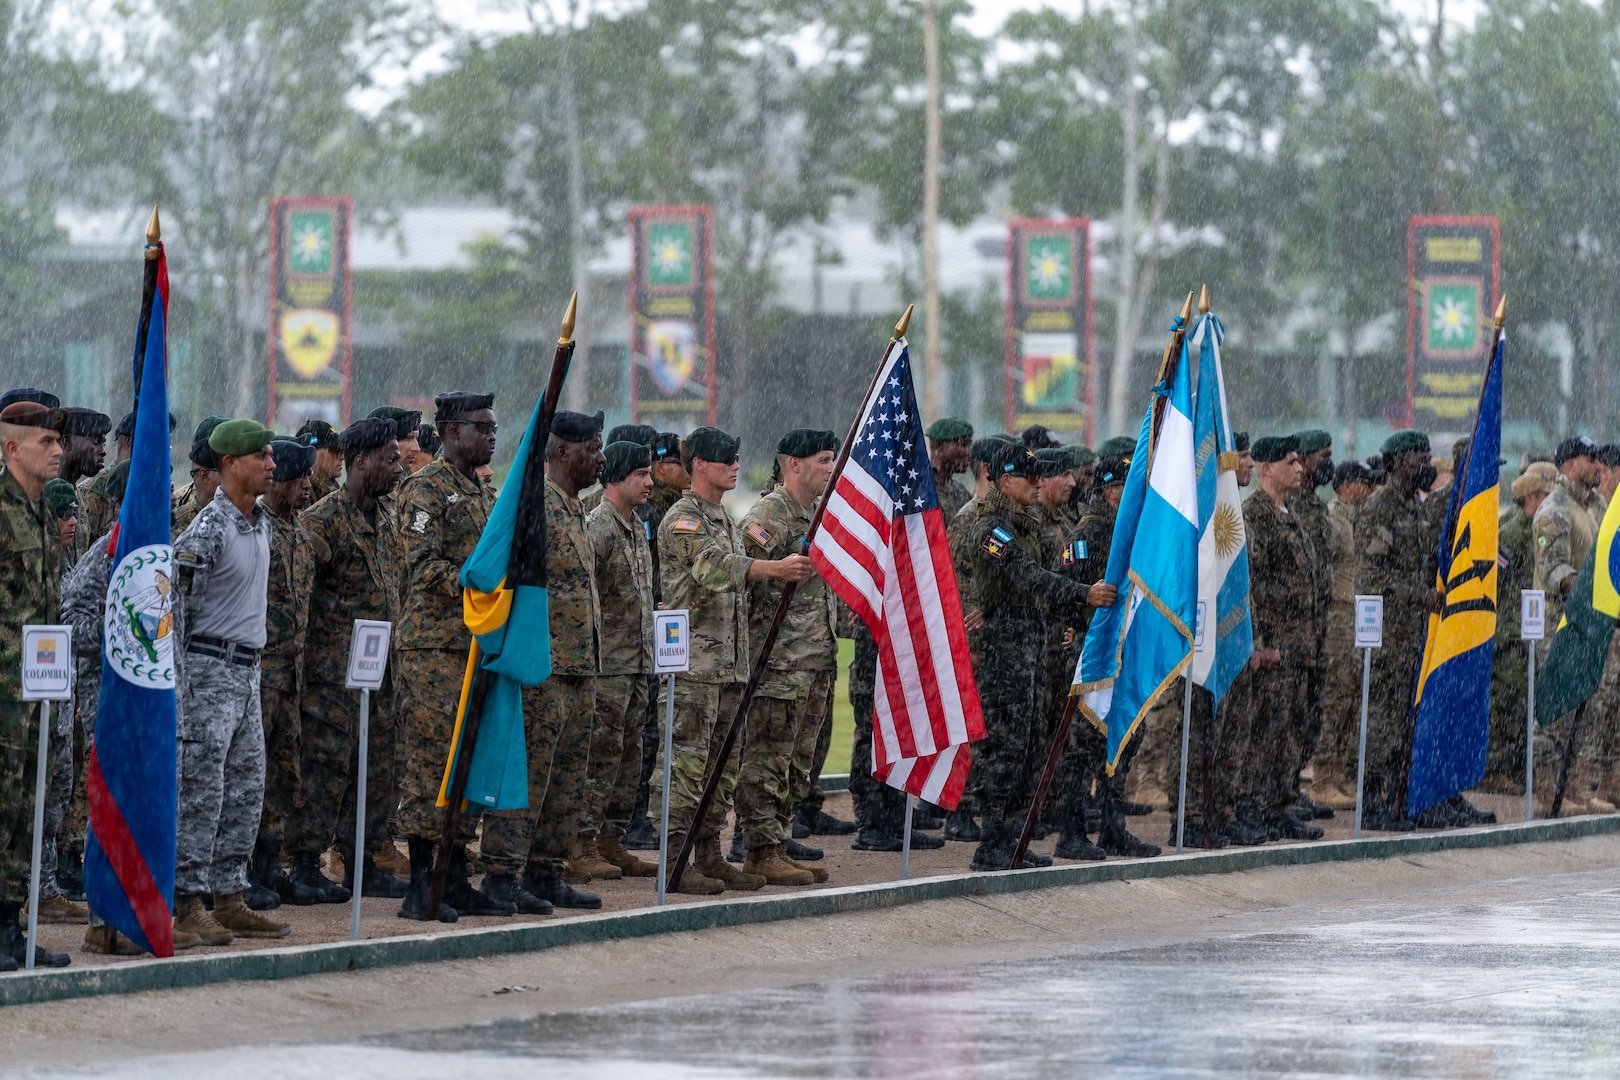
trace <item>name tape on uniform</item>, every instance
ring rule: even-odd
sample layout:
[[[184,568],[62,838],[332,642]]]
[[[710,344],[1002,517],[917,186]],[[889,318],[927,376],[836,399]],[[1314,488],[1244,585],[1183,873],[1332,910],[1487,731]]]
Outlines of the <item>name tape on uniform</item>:
[[[1380,595],[1356,595],[1355,600],[1355,648],[1382,648],[1382,642],[1384,607],[1384,598]]]
[[[22,633],[21,696],[24,701],[64,701],[71,698],[72,672],[71,627],[66,625],[24,625]]]
[[[355,620],[352,634],[346,682],[348,688],[354,689],[377,690],[381,689],[386,668],[392,625],[389,621]]]
[[[689,671],[690,665],[691,642],[688,609],[675,610],[656,610],[653,616],[655,674],[683,673]]]
[[[1521,640],[1538,641],[1545,639],[1545,627],[1546,615],[1544,590],[1521,590]]]

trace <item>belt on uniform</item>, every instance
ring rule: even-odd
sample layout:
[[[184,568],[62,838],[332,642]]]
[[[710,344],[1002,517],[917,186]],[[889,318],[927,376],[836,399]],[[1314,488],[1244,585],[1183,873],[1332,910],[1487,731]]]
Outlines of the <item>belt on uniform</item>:
[[[206,656],[240,666],[251,667],[258,662],[259,650],[222,639],[199,635],[191,637],[187,648],[188,652]]]

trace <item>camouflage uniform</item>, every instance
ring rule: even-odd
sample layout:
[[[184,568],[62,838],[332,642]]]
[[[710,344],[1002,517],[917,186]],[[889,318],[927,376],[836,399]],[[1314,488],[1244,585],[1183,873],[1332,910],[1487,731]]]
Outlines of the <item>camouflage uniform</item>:
[[[1366,776],[1364,786],[1369,799],[1392,800],[1409,764],[1409,711],[1424,650],[1429,614],[1425,598],[1434,592],[1439,525],[1414,496],[1406,495],[1392,484],[1385,484],[1364,502],[1356,523],[1355,593],[1384,596],[1383,646],[1373,651],[1369,698]]]
[[[597,681],[595,722],[586,792],[586,807],[581,820],[581,836],[617,838],[623,835],[637,795],[643,752],[643,730],[649,706],[649,678],[652,668],[653,561],[646,523],[633,515],[628,522],[611,502],[604,500],[586,519],[594,554],[597,586],[601,608],[601,673]]]
[[[1323,768],[1316,771],[1316,779],[1354,777],[1359,738],[1361,658],[1354,646],[1355,532],[1359,508],[1336,498],[1329,505],[1327,553],[1332,567],[1332,586],[1327,610],[1326,667],[1321,731],[1315,758]]]
[[[791,815],[810,787],[810,771],[823,727],[830,723],[832,693],[837,661],[834,600],[831,591],[818,575],[797,585],[746,719],[742,757],[735,794],[738,823],[749,851],[785,843],[791,836]],[[740,523],[746,554],[761,560],[779,560],[793,554],[803,554],[814,508],[804,506],[781,485],[766,494]],[[762,644],[784,589],[782,581],[764,580],[748,584],[749,638],[752,649]]]
[[[267,643],[260,657],[261,715],[265,733],[266,769],[264,805],[259,835],[279,850],[286,840],[287,826],[301,794],[301,696],[309,614],[309,598],[315,574],[310,537],[296,517],[283,520],[264,508],[271,521],[271,563],[267,601]]]
[[[937,469],[931,469],[937,496],[944,519],[948,524],[972,498],[971,494],[954,475],[949,475]]]
[[[876,670],[879,660],[877,645],[864,621],[849,612],[847,618],[854,644],[853,657],[848,676],[848,695],[853,714],[854,728],[848,784],[858,825],[863,829],[889,830],[898,833],[903,826],[904,796],[900,791],[872,777]]]
[[[62,621],[73,627],[75,674],[73,713],[77,734],[76,744],[83,752],[76,755],[73,793],[66,820],[58,833],[58,846],[62,855],[74,860],[82,857],[88,828],[88,811],[85,781],[85,765],[94,740],[102,667],[102,640],[104,612],[110,573],[110,559],[107,553],[109,535],[101,535],[88,544],[62,583]]]
[[[1521,789],[1524,780],[1527,713],[1528,644],[1520,639],[1520,591],[1534,587],[1535,557],[1533,522],[1521,507],[1514,505],[1499,528],[1497,625],[1491,674],[1490,715],[1486,775]]]
[[[1606,506],[1601,493],[1560,474],[1553,491],[1546,496],[1533,519],[1535,587],[1546,591],[1546,625],[1551,632],[1561,620],[1564,607],[1563,583],[1571,583],[1592,549]],[[1535,759],[1557,768],[1573,728],[1573,712],[1561,718],[1539,717]],[[1601,684],[1586,712],[1586,730],[1581,739],[1581,757],[1592,757],[1592,748],[1612,741],[1606,686]],[[1612,635],[1604,672],[1605,683],[1613,684],[1617,649]],[[1544,658],[1553,635],[1549,632],[1541,647],[1540,658]],[[1584,802],[1585,791],[1576,795]]]
[[[247,864],[256,840],[264,798],[265,747],[260,705],[260,672],[256,654],[248,664],[204,654],[194,629],[202,612],[215,605],[241,604],[264,615],[264,594],[253,596],[257,581],[268,581],[271,527],[268,513],[258,507],[250,520],[220,492],[174,543],[178,591],[183,598],[183,659],[177,657],[177,693],[179,768],[175,893],[229,895],[247,890]],[[265,643],[263,622],[256,637],[229,643],[256,653]],[[209,593],[216,574],[228,568],[235,583]],[[247,554],[229,538],[231,533],[252,537]]]
[[[1074,671],[1070,648],[1063,645],[1064,634],[1071,624],[1069,619],[1049,618],[1044,663],[1045,670],[1040,699],[1040,721],[1035,731],[1037,748],[1035,768],[1039,770],[1065,706]],[[1078,523],[1078,517],[1066,505],[1055,510],[1037,501],[1027,512],[1036,525],[1041,565],[1054,570],[1062,569],[1060,557],[1068,538]]]
[[[27,624],[53,624],[58,623],[63,556],[55,519],[43,498],[31,500],[10,472],[0,477],[0,594],[5,600],[8,615],[0,627],[0,902],[22,902],[25,898],[32,853],[32,824],[39,716],[39,703],[20,701],[21,627]]]
[[[675,679],[673,749],[669,803],[671,833],[695,832],[698,840],[716,839],[729,812],[737,776],[737,751],[723,764],[709,761],[717,723],[733,717],[748,672],[749,636],[746,573],[753,560],[745,554],[742,535],[723,507],[688,493],[671,507],[658,530],[663,606],[689,610],[692,641],[691,670]],[[692,822],[709,768],[721,768],[721,780],[704,822]],[[662,798],[661,769],[654,769],[653,798]]]
[[[404,480],[400,486],[400,519],[404,555],[402,615],[396,638],[399,657],[400,714],[406,763],[399,785],[398,825],[403,836],[419,839],[438,839],[442,829],[444,811],[437,806],[472,640],[463,618],[460,569],[478,543],[496,499],[490,487],[439,459]],[[472,838],[473,814],[459,818],[462,837]]]
[[[312,473],[311,478],[311,505],[320,501],[339,489],[339,477],[331,480],[318,480]]]
[[[1243,800],[1254,806],[1263,821],[1285,818],[1298,800],[1297,779],[1301,762],[1308,757],[1310,687],[1317,660],[1317,630],[1323,621],[1318,612],[1320,589],[1315,576],[1316,556],[1304,520],[1280,506],[1261,488],[1243,501],[1251,581],[1250,599],[1255,649],[1272,648],[1282,652],[1279,667],[1255,669],[1250,675],[1248,746]]]
[[[1100,794],[1107,790],[1123,795],[1123,778],[1109,778],[1106,773],[1106,737],[1096,727],[1080,718],[1073,722],[1053,784],[1050,800],[1055,803],[1052,813],[1064,820],[1068,829],[1083,833],[1084,804],[1096,783]],[[1105,580],[1116,513],[1100,488],[1082,508],[1079,522],[1064,540],[1069,557],[1059,559],[1058,572],[1077,584],[1088,585]],[[1065,654],[1069,682],[1062,691],[1067,698],[1094,609],[1087,605],[1080,608],[1075,626],[1078,635]]]
[[[129,465],[127,461],[109,466],[93,476],[79,480],[79,509],[78,528],[81,534],[97,537],[107,534],[117,522],[128,478]]]
[[[551,635],[551,676],[537,686],[522,690],[529,765],[530,809],[485,814],[480,863],[486,872],[517,874],[525,869],[536,878],[558,878],[580,832],[594,718],[596,679],[599,668],[600,610],[595,581],[595,560],[581,505],[548,478],[545,491],[547,580]]]
[[[356,618],[398,623],[402,540],[398,524],[379,503],[369,519],[342,488],[300,513],[299,520],[309,536],[315,571],[309,601],[308,640],[316,646],[306,655],[300,717],[302,802],[299,807],[293,851],[319,853],[334,845],[351,861],[355,812],[359,691],[345,688],[349,646]],[[391,661],[381,690],[372,692],[369,720],[367,797],[365,833],[366,851],[378,851],[387,841],[387,820],[396,803],[394,769],[395,715],[392,684],[400,665]]]
[[[1297,769],[1302,769],[1310,763],[1322,730],[1328,653],[1326,646],[1329,612],[1332,604],[1335,576],[1335,557],[1333,528],[1328,507],[1307,478],[1306,485],[1290,494],[1287,500],[1288,509],[1300,523],[1311,548],[1311,563],[1307,575],[1314,588],[1314,624],[1310,641],[1313,654],[1306,680],[1302,734],[1297,743],[1303,756],[1297,763]]]
[[[195,519],[202,507],[198,501],[194,486],[189,485],[181,493],[182,497],[178,498],[172,507],[172,522],[171,535],[177,539]]]

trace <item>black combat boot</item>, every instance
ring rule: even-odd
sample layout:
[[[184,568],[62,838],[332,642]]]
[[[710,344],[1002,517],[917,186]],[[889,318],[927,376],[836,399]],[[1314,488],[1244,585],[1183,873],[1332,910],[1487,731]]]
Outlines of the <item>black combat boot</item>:
[[[576,889],[563,881],[561,868],[549,860],[540,866],[526,869],[521,880],[522,887],[535,897],[548,902],[556,908],[593,910],[602,908],[602,901],[599,895]]]
[[[740,865],[747,859],[747,850],[740,825],[734,825],[732,842],[725,857],[727,862]]]
[[[28,937],[20,925],[20,915],[22,907],[20,903],[0,903],[0,945],[6,946],[3,954],[13,962],[10,969],[0,965],[0,970],[16,970],[25,964]],[[37,967],[59,968],[69,966],[71,960],[68,954],[47,949],[35,943],[35,963]]]
[[[913,816],[913,828],[932,831],[942,829],[945,823],[946,812],[936,804],[919,800]]]
[[[943,835],[945,840],[978,843],[984,838],[983,831],[974,821],[965,801],[947,815]]]
[[[453,847],[446,878],[444,900],[452,904],[461,916],[506,917],[516,914],[517,906],[514,902],[500,900],[472,886],[470,880],[465,845],[457,844]]]
[[[1099,846],[1109,855],[1136,858],[1149,858],[1159,856],[1161,848],[1134,836],[1126,829],[1123,800],[1105,795],[1102,811],[1102,826],[1099,832]]]
[[[902,839],[882,826],[862,824],[859,828],[851,847],[854,851],[881,852],[900,852],[903,848]]]
[[[279,847],[272,842],[261,838],[256,844],[253,859],[261,883],[274,890],[283,903],[298,906],[308,906],[320,903],[321,892],[311,887],[294,882],[282,868]]]
[[[818,861],[824,858],[824,853],[821,849],[798,843],[797,841],[789,839],[785,844],[785,854],[787,858],[796,861]]]
[[[431,839],[407,838],[408,855],[412,873],[397,917],[419,921],[428,921],[427,910],[431,894],[433,870],[437,846]],[[436,920],[445,923],[455,923],[458,919],[458,910],[441,899]]]
[[[549,901],[536,897],[522,887],[517,877],[512,874],[485,874],[480,891],[493,901],[513,904],[519,914],[546,915],[553,913],[554,907]]]
[[[349,890],[330,881],[320,870],[318,852],[304,851],[292,854],[289,876],[293,882],[316,892],[320,898],[315,903],[329,904],[346,903],[352,898]]]
[[[1010,869],[1013,850],[1017,839],[1010,827],[1004,823],[986,822],[982,829],[984,836],[976,850],[969,868],[977,873]]]
[[[56,877],[59,890],[71,901],[81,903],[85,901],[82,873],[83,861],[83,851],[59,851],[59,859]]]
[[[368,853],[361,857],[362,873],[361,880],[363,897],[402,898],[406,895],[408,884],[406,880],[376,867],[373,856]],[[345,878],[343,887],[352,893],[354,880],[352,864],[354,860],[350,853],[345,852]]]
[[[250,909],[256,911],[272,910],[280,906],[281,898],[273,886],[272,869],[279,874],[280,866],[273,849],[267,853],[265,843],[261,840],[256,842],[248,864],[248,887],[243,896],[244,904]]]
[[[1325,835],[1322,828],[1301,820],[1292,813],[1287,813],[1270,823],[1281,839],[1302,840],[1319,840]]]
[[[921,827],[917,825],[916,813],[914,810],[911,837],[911,850],[936,850],[944,847],[945,842],[943,838],[920,831]],[[897,838],[904,840],[904,805],[892,809],[894,817],[888,824],[888,830]]]
[[[1106,852],[1088,839],[1084,824],[1084,809],[1065,806],[1059,814],[1059,840],[1053,852],[1057,858],[1084,861],[1103,861],[1106,857]]]
[[[814,835],[850,835],[857,831],[856,823],[837,818],[821,810],[809,811],[801,807],[795,812],[794,820],[795,826],[802,826],[805,830],[805,836]],[[796,827],[793,834],[799,835]]]

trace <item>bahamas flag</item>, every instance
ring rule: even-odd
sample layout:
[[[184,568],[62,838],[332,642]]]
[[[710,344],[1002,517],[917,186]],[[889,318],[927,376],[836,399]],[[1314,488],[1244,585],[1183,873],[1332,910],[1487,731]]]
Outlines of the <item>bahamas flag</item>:
[[[1203,314],[1190,337],[1200,351],[1197,400],[1194,422],[1200,535],[1198,545],[1198,595],[1207,602],[1204,651],[1192,655],[1193,682],[1210,690],[1217,705],[1253,653],[1252,628],[1249,607],[1249,566],[1240,496],[1235,473],[1238,460],[1228,417],[1219,350],[1225,328],[1211,312]]]
[[[1537,679],[1536,712],[1538,724],[1549,724],[1572,711],[1596,692],[1600,683],[1610,640],[1620,616],[1620,546],[1620,497],[1611,502],[1600,525],[1597,538],[1565,601],[1564,615],[1549,646],[1548,654]]]
[[[103,665],[98,720],[86,776],[90,826],[85,855],[84,885],[89,904],[107,923],[158,957],[172,956],[172,907],[176,857],[177,751],[169,453],[165,318],[169,284],[162,244],[154,239],[147,247],[146,281],[134,357],[137,415],[128,481],[114,538],[103,632]]]
[[[1498,331],[1465,458],[1453,484],[1439,554],[1436,588],[1446,594],[1442,612],[1431,616],[1414,702],[1414,731],[1406,810],[1412,816],[1476,785],[1483,777],[1486,761],[1492,657],[1497,618],[1498,544],[1502,369],[1505,339]]]
[[[1117,515],[1106,579],[1120,589],[1116,604],[1092,618],[1070,694],[1082,695],[1080,707],[1093,724],[1108,735],[1107,770],[1111,776],[1130,734],[1172,682],[1187,669],[1192,651],[1198,584],[1199,505],[1194,464],[1194,431],[1185,340],[1172,370],[1154,389],[1154,402],[1145,416]],[[1155,439],[1155,409],[1163,405]]]
[[[456,726],[437,804],[445,806],[470,707],[477,706],[476,682],[483,681],[482,707],[464,795],[466,803],[485,811],[528,807],[528,774],[521,688],[541,684],[551,673],[547,583],[543,453],[547,435],[543,399],[536,407],[518,448],[513,465],[475,549],[462,568],[464,620],[474,636],[464,676]]]

